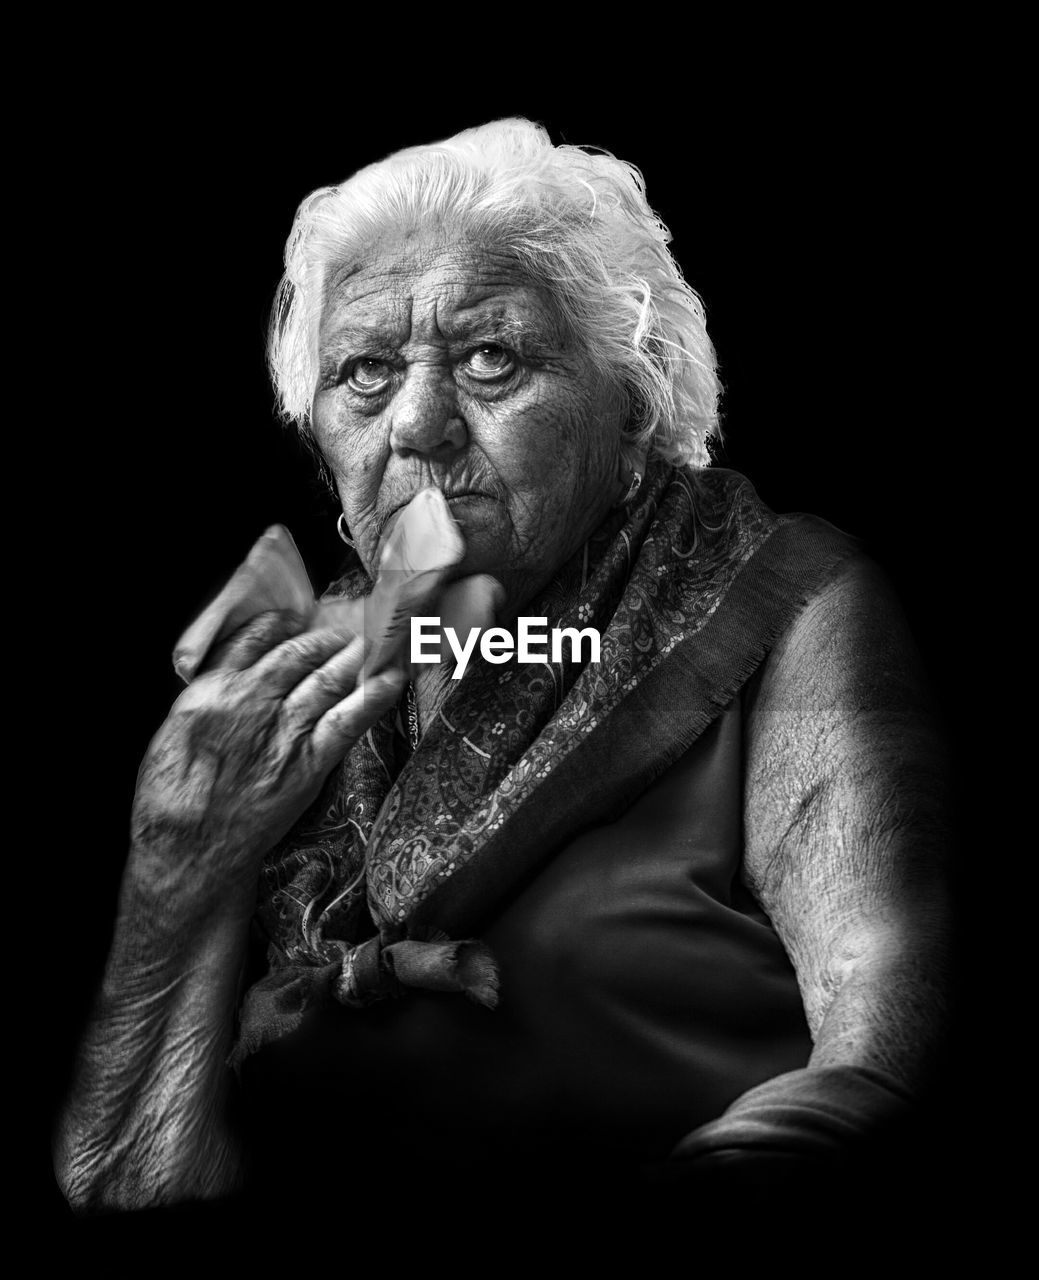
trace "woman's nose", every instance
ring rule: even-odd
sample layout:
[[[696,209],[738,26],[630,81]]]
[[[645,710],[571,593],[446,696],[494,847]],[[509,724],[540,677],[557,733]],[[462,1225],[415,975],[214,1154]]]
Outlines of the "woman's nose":
[[[397,392],[392,403],[390,441],[391,448],[400,455],[419,454],[434,457],[445,457],[463,448],[468,440],[467,426],[459,411],[455,386],[449,374],[437,367],[413,367],[407,373],[404,384]]]

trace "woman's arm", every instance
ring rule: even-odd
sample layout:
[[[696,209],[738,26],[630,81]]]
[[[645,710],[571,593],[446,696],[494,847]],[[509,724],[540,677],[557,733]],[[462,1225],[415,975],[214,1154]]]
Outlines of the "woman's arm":
[[[814,1044],[808,1069],[769,1082],[736,1101],[723,1116],[684,1140],[674,1154],[690,1159],[726,1152],[816,1155],[837,1154],[881,1129],[921,1090],[941,1048],[945,1026],[949,902],[944,867],[949,841],[944,748],[927,709],[921,672],[904,618],[882,574],[867,561],[850,562],[804,610],[768,659],[748,716],[745,811],[745,876],[781,938],[795,967]]]
[[[303,619],[273,612],[256,619],[235,636],[181,696],[149,749],[138,780],[129,860],[124,874],[114,941],[98,1001],[83,1041],[73,1085],[55,1137],[58,1181],[76,1208],[135,1208],[220,1195],[236,1185],[240,1161],[226,1115],[231,1073],[226,1065],[259,861],[314,798],[327,774],[363,731],[394,703],[403,682],[399,673],[387,672],[355,688],[365,646],[331,629],[302,633]]]
[[[880,1069],[912,1091],[920,1086],[940,1044],[944,1022],[944,980],[949,921],[945,867],[949,841],[944,750],[926,706],[922,675],[903,616],[882,574],[870,563],[856,560],[810,602],[768,662],[749,721],[746,802],[746,878],[772,920],[795,966],[814,1043],[810,1066],[853,1065]]]
[[[101,988],[80,1048],[74,1080],[57,1132],[56,1167],[62,1191],[77,1210],[140,1208],[185,1200],[216,1197],[234,1189],[239,1179],[239,1152],[226,1118],[230,1078],[226,1069],[248,924],[231,913],[196,917],[188,907],[161,903],[141,866],[151,860],[148,852],[134,847],[125,874],[114,938]],[[188,852],[169,849],[171,859],[188,861]]]

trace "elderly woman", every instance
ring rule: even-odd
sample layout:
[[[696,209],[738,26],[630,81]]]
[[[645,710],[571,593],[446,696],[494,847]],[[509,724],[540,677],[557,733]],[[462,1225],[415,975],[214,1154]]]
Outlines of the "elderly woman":
[[[814,517],[773,515],[739,474],[708,466],[707,439],[717,427],[717,371],[699,300],[682,278],[636,170],[610,156],[552,144],[538,126],[511,119],[400,153],[304,200],[291,232],[269,355],[283,411],[306,432],[337,495],[351,558],[327,597],[353,602],[353,612],[258,606],[212,639],[141,766],[115,940],[58,1135],[58,1176],[78,1208],[153,1206],[221,1196],[244,1184],[314,1187],[330,1169],[352,1196],[422,1154],[453,1170],[544,1168],[693,1174],[790,1160],[829,1166],[898,1117],[922,1088],[939,1037],[943,938],[941,772],[909,638],[886,583],[846,536]],[[535,663],[473,656],[460,680],[451,662],[410,665],[406,638],[376,665],[364,640],[364,608],[406,504],[429,487],[442,491],[463,547],[447,577],[458,583],[493,579],[496,623],[514,631],[525,617],[599,632],[602,647]]]

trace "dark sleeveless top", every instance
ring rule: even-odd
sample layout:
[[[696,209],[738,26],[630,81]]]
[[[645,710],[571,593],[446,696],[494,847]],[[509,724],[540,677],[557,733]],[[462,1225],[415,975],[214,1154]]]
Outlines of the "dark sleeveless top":
[[[245,1064],[244,1077],[261,1163],[265,1152],[282,1175],[286,1157],[304,1170],[330,1152],[434,1153],[468,1163],[551,1150],[624,1161],[662,1158],[685,1134],[718,1114],[743,1091],[777,1074],[805,1065],[811,1047],[795,975],[775,932],[742,883],[742,699],[739,695],[682,758],[618,819],[585,832],[557,854],[482,932],[500,963],[504,1000],[493,1013],[453,994],[416,991],[348,1015],[334,1005]],[[322,1117],[319,1126],[300,1124],[303,1113]]]
[[[772,514],[735,472],[697,474],[657,464],[639,504],[604,530],[600,544],[561,573],[575,573],[558,609],[544,603],[534,614],[603,628],[603,664],[569,673],[561,690],[536,666],[471,671],[390,786],[382,756],[361,741],[344,763],[327,817],[271,857],[265,916],[274,967],[257,986],[241,1073],[255,1168],[272,1184],[333,1185],[361,1176],[374,1185],[425,1159],[460,1168],[470,1189],[475,1167],[629,1169],[664,1159],[677,1143],[757,1084],[806,1065],[811,1046],[795,975],[778,937],[742,882],[745,718],[770,651],[804,605],[855,547],[843,534],[815,518]],[[440,945],[420,928],[486,942],[500,970],[500,1003],[493,1011],[447,988],[404,985],[378,1002],[346,1008],[328,997],[341,965],[307,941],[315,892],[333,893],[331,910],[367,876],[367,903],[380,930],[401,918],[422,947]],[[503,758],[495,734],[506,721],[524,731]],[[369,945],[344,926],[344,948]],[[383,788],[363,805],[369,775]]]

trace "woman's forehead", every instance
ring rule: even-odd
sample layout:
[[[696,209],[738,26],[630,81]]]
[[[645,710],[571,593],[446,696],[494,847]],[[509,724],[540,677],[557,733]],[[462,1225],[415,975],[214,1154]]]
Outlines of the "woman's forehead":
[[[350,332],[376,331],[381,338],[405,338],[418,318],[431,317],[440,331],[451,336],[491,325],[502,331],[537,329],[549,332],[557,328],[547,293],[534,285],[513,257],[492,247],[472,242],[402,244],[398,241],[377,247],[363,259],[331,269],[326,278],[320,328],[322,341]]]

